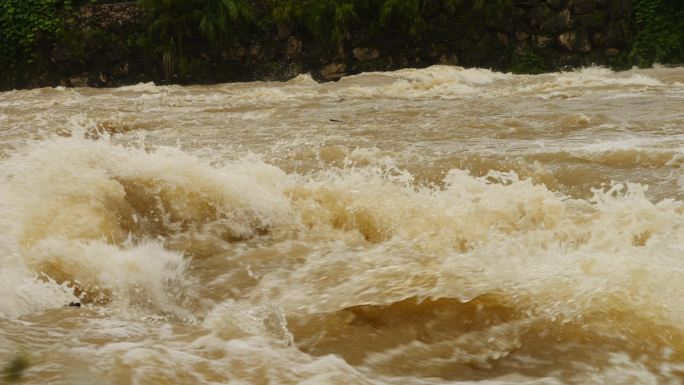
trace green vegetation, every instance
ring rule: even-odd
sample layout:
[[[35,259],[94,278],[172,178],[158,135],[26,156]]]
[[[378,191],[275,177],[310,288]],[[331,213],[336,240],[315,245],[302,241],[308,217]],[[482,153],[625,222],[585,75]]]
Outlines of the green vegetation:
[[[43,64],[38,62],[38,45],[48,41],[59,31],[62,25],[60,14],[69,10],[71,6],[70,0],[3,0],[0,5],[0,84],[15,82],[27,67]]]
[[[237,32],[254,22],[254,15],[251,3],[245,0],[140,0],[139,3],[146,11],[149,19],[148,34],[142,42],[146,49],[162,59],[162,66],[167,80],[174,72],[189,73],[193,68],[193,58],[199,50],[210,51],[206,48],[215,48],[232,40]]]
[[[304,27],[308,32],[317,38],[327,41],[342,41],[348,32],[348,28],[353,22],[357,21],[361,9],[360,5],[361,1],[345,0],[270,0],[269,4],[272,10],[271,16],[274,22],[279,23],[298,23]]]
[[[680,0],[634,0],[634,15],[637,31],[630,56],[633,62],[641,66],[651,66],[654,62],[663,63],[684,63],[684,2]]]
[[[266,0],[266,10],[255,11],[255,2],[246,0],[139,0],[139,4],[145,9],[148,16],[148,33],[142,42],[143,48],[161,61],[164,75],[167,79],[175,75],[196,73],[202,64],[198,57],[219,51],[228,44],[240,38],[245,39],[275,29],[282,25],[296,25],[312,37],[324,44],[339,44],[349,40],[352,32],[364,31],[368,38],[391,36],[395,38],[428,39],[435,36],[441,38],[445,35],[462,33],[470,18],[499,15],[512,8],[511,0],[484,1],[480,0],[275,0]]]
[[[513,66],[511,67],[511,71],[516,74],[538,74],[546,72],[548,70],[544,61],[542,57],[535,53],[531,51],[526,51],[521,54],[516,56],[514,60]]]
[[[213,73],[231,71],[230,58],[238,45],[244,49],[260,45],[252,56],[274,58],[278,48],[273,45],[260,52],[278,31],[287,31],[315,47],[315,54],[329,58],[338,54],[340,48],[371,46],[382,48],[396,57],[382,63],[427,63],[434,62],[445,54],[457,53],[459,61],[465,65],[482,65],[522,73],[539,73],[554,69],[555,62],[544,49],[533,45],[515,45],[522,41],[512,35],[517,29],[513,22],[521,17],[520,9],[514,9],[513,0],[137,0],[147,16],[145,25],[84,28],[78,21],[77,14],[81,5],[120,2],[116,0],[0,0],[0,88],[46,83],[50,80],[89,73],[93,64],[112,74],[144,73],[147,78],[180,81],[210,81]],[[592,14],[581,15],[583,27],[599,29],[602,24],[614,29],[603,35],[615,40],[620,51],[605,59],[616,68],[627,68],[633,65],[648,66],[654,63],[684,63],[684,0],[630,0],[624,3],[613,2]],[[624,20],[610,21],[607,9],[614,3],[625,9]],[[543,11],[555,16],[548,6],[536,7],[536,23],[545,17]],[[368,61],[355,64],[357,70],[373,66]],[[430,47],[437,47],[428,61],[423,58]],[[89,81],[96,81],[100,74],[89,74]],[[536,26],[524,33],[534,36]],[[115,67],[124,60],[127,68]]]
[[[491,16],[501,15],[512,8],[511,0],[444,0],[440,1],[420,0],[268,0],[272,11],[272,20],[276,23],[290,23],[302,26],[308,33],[322,41],[341,42],[349,38],[350,32],[362,29],[369,35],[376,36],[387,34],[396,34],[416,38],[426,38],[437,33],[456,32],[470,24],[469,19],[474,16]]]

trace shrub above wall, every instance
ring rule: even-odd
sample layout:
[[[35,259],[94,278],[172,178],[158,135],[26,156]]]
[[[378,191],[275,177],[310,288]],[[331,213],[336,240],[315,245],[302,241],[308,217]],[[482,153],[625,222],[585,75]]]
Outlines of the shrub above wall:
[[[45,65],[40,59],[39,52],[39,45],[50,41],[64,24],[59,14],[70,9],[71,5],[70,1],[50,0],[3,0],[0,5],[0,86],[6,87],[13,84],[21,84],[27,72]]]
[[[250,28],[255,21],[252,3],[246,0],[140,0],[139,4],[145,11],[147,15],[147,33],[144,42],[149,52],[160,57],[165,78],[169,79],[176,73],[186,76],[198,71],[196,57],[203,54],[220,52],[221,47],[235,40],[238,34],[243,34],[245,28]]]
[[[631,61],[641,66],[649,66],[655,63],[684,63],[684,0],[634,0],[634,20],[637,32],[633,42],[631,54]]]

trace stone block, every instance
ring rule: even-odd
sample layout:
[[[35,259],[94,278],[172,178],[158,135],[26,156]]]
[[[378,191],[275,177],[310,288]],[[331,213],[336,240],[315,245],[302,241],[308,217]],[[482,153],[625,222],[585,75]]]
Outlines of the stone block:
[[[526,12],[525,17],[530,27],[535,30],[541,28],[544,23],[548,20],[553,18],[554,13],[555,12],[545,5],[539,5],[541,6],[534,7],[530,9]]]
[[[576,41],[576,35],[575,31],[568,31],[561,33],[558,37],[558,41],[561,47],[562,47],[568,51],[572,51],[575,45]]]
[[[359,61],[367,61],[376,59],[380,57],[380,53],[377,49],[368,47],[357,47],[352,50],[352,54],[355,59]]]
[[[607,15],[605,11],[596,10],[588,14],[577,16],[576,19],[578,24],[590,30],[597,30],[606,25],[607,19]]]
[[[605,53],[607,56],[612,57],[617,56],[620,52],[620,50],[616,48],[610,47],[608,48],[606,48]]]
[[[544,20],[541,26],[542,31],[546,33],[554,34],[569,30],[573,28],[575,23],[569,10],[565,9],[560,11],[557,15]]]
[[[565,5],[565,1],[563,0],[547,0],[546,2],[549,7],[557,11],[558,10],[563,9],[561,8]]]
[[[552,43],[553,39],[551,36],[545,35],[537,35],[533,37],[533,44],[535,48],[545,48],[549,46]]]
[[[85,73],[78,76],[70,78],[68,84],[72,87],[88,87],[88,83],[89,79],[88,78],[88,74],[85,74]]]
[[[591,45],[589,41],[589,35],[586,29],[580,28],[571,31],[567,31],[562,33],[558,36],[558,42],[561,47],[568,51],[573,52],[578,52],[587,53],[591,51]]]
[[[287,40],[286,47],[286,53],[288,56],[292,56],[297,54],[301,52],[303,44],[302,41],[293,36],[289,36]]]
[[[322,78],[326,80],[335,80],[345,75],[346,67],[345,63],[330,63],[322,68],[320,71]]]
[[[515,37],[516,41],[520,41],[519,42],[527,40],[527,39],[530,35],[529,34],[522,31],[518,31],[515,33]]]
[[[439,63],[441,64],[448,65],[457,65],[459,62],[458,57],[454,54],[448,54],[444,53],[439,59]]]
[[[596,9],[596,4],[595,0],[573,0],[572,5],[572,10],[574,14],[579,15],[584,15],[588,14],[592,12]]]

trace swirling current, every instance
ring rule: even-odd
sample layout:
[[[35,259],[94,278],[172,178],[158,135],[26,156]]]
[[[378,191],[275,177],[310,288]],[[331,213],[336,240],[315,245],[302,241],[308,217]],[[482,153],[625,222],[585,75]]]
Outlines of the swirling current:
[[[38,384],[682,384],[684,372],[684,68],[657,68],[615,72],[602,68],[529,76],[437,65],[426,69],[354,75],[335,83],[318,84],[305,74],[285,83],[265,82],[203,86],[162,86],[142,84],[114,89],[49,88],[0,92],[0,366],[22,357],[27,363],[20,381]]]

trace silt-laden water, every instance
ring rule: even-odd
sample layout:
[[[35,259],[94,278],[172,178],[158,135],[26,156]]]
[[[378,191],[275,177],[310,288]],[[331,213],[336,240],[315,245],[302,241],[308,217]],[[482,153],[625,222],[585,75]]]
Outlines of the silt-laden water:
[[[42,384],[682,384],[684,372],[684,68],[660,68],[616,73],[600,68],[532,76],[439,66],[425,69],[355,75],[334,83],[318,84],[304,75],[285,83],[265,82],[184,87],[143,84],[115,89],[48,88],[0,93],[0,363],[23,354],[30,362],[23,381]]]

